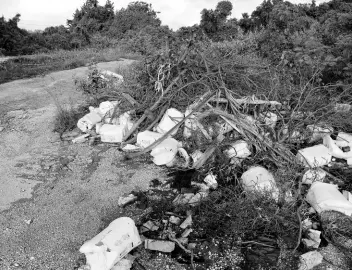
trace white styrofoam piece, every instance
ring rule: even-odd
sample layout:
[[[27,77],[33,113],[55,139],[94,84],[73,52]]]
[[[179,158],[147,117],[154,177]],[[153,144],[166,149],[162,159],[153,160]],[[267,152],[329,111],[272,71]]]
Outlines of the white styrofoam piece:
[[[126,131],[125,127],[118,125],[113,125],[105,124],[100,128],[99,132],[101,136],[101,140],[102,142],[115,143],[122,142]]]
[[[93,111],[85,115],[85,116],[78,120],[77,126],[81,131],[86,132],[87,130],[91,130],[94,126],[95,125],[102,120],[102,117],[97,113]]]
[[[177,153],[178,149],[178,141],[172,138],[167,138],[154,148],[151,152],[151,156],[153,156],[153,162],[157,165],[164,165],[171,162],[175,157]]]
[[[329,135],[333,132],[333,128],[331,127],[325,127],[318,125],[308,125],[307,128],[311,133],[312,131],[312,136],[310,140],[310,142],[314,142],[319,140],[323,138],[324,136]]]
[[[321,183],[326,176],[326,172],[323,170],[319,168],[315,168],[317,169],[311,169],[307,170],[303,176],[302,181],[303,184],[312,184],[313,182],[320,181]]]
[[[146,130],[148,131],[141,132],[137,134],[137,146],[139,146],[143,148],[145,148],[152,144],[159,139],[165,135],[155,132],[150,131]]]
[[[184,116],[184,114],[177,110],[173,108],[169,108],[165,113],[159,124],[157,125],[156,130],[159,133],[165,134],[181,121],[183,120]],[[177,133],[177,129],[174,131],[173,131],[171,135],[175,135]]]
[[[79,251],[85,254],[87,263],[91,270],[109,270],[128,253],[134,248],[141,244],[141,240],[137,229],[133,220],[127,217],[122,217],[115,220],[105,229],[93,238],[82,245]]]
[[[328,164],[331,162],[332,156],[328,148],[321,144],[317,145],[315,145],[315,146],[302,149],[299,150],[296,157],[301,162],[307,167],[311,167],[314,168],[323,166]]]
[[[236,157],[239,158],[246,158],[251,155],[251,150],[250,152],[249,146],[247,142],[243,140],[239,140],[231,144],[229,148],[223,152],[230,158]]]
[[[339,192],[336,186],[331,184],[324,183],[318,182],[314,182],[311,186],[306,196],[306,200],[319,214],[323,211],[334,210],[345,214],[351,217],[352,211],[352,203],[345,198],[341,192]]]
[[[276,182],[273,176],[269,171],[262,167],[258,166],[254,167],[252,167],[244,173],[241,177],[242,185],[244,190],[247,191],[270,191],[272,194],[273,198],[277,200],[279,196],[279,191],[276,185]]]

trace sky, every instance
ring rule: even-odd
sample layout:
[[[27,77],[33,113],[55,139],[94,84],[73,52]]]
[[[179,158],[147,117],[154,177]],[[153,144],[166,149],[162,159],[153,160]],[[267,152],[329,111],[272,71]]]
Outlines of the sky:
[[[85,0],[0,0],[0,16],[2,15],[7,19],[14,17],[17,13],[21,13],[21,19],[18,27],[30,30],[43,29],[49,26],[65,25],[67,19],[71,19],[73,14],[76,9],[81,7]],[[158,15],[164,25],[166,25],[175,30],[183,26],[190,26],[200,22],[200,12],[205,8],[210,9],[214,9],[220,0],[141,0],[152,4],[153,9],[160,12]],[[231,17],[241,18],[241,14],[246,12],[250,14],[255,8],[261,4],[263,0],[231,0],[233,5],[233,9]],[[133,2],[133,0],[111,0],[114,2],[115,10],[123,7],[127,7],[128,3]],[[289,0],[293,3],[310,3],[312,0]],[[106,0],[100,0],[99,4],[104,5]],[[324,0],[317,0],[316,3],[327,2]]]

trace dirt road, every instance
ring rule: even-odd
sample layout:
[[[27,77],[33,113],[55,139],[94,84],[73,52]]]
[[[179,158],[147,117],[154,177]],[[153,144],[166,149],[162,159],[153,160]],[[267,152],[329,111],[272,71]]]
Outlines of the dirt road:
[[[0,231],[0,269],[24,269],[28,270],[55,269],[75,269],[82,258],[78,251],[83,242],[97,234],[107,222],[121,215],[121,210],[117,205],[118,197],[135,189],[144,189],[148,187],[151,180],[162,176],[162,171],[151,164],[123,161],[121,153],[117,149],[101,145],[91,147],[86,144],[71,144],[60,141],[58,134],[52,133],[53,121],[56,109],[54,102],[48,91],[55,94],[61,103],[78,102],[83,99],[81,94],[74,90],[74,78],[87,75],[87,67],[57,72],[42,77],[16,81],[0,85]],[[123,61],[102,63],[97,67],[113,71],[118,67],[129,65],[131,61]]]

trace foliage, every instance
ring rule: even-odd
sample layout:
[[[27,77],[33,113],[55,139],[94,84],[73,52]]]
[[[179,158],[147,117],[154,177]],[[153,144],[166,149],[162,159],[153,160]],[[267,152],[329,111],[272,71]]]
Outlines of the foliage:
[[[152,9],[152,5],[147,3],[138,1],[139,2],[134,2],[130,3],[126,9],[122,8],[122,9],[116,12],[115,17],[113,21],[109,30],[109,35],[119,39],[123,38],[125,34],[129,31],[139,31],[145,27],[149,26],[157,28],[162,24],[159,18],[157,18],[157,12]]]

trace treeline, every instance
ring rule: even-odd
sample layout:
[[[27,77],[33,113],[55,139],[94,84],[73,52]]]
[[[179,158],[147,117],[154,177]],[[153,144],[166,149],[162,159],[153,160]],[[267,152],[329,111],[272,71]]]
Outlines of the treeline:
[[[132,2],[125,8],[115,11],[113,3],[109,0],[103,5],[99,5],[98,0],[86,0],[82,7],[76,10],[72,19],[68,20],[66,26],[49,27],[42,31],[31,32],[18,28],[19,14],[7,21],[2,17],[0,21],[0,53],[7,55],[29,54],[60,49],[68,50],[86,47],[102,48],[118,46],[130,52],[146,55],[154,53],[172,44],[188,41],[224,42],[246,37],[255,45],[256,51],[259,55],[269,60],[273,64],[291,68],[298,68],[311,75],[318,69],[324,70],[323,83],[351,80],[352,70],[352,0],[334,0],[317,6],[314,0],[309,4],[293,4],[287,1],[279,0],[264,0],[251,15],[245,13],[240,20],[230,18],[233,7],[230,1],[220,1],[214,9],[204,9],[201,13],[200,23],[190,27],[183,27],[174,32],[167,26],[163,26],[155,11],[150,4],[143,2]]]

